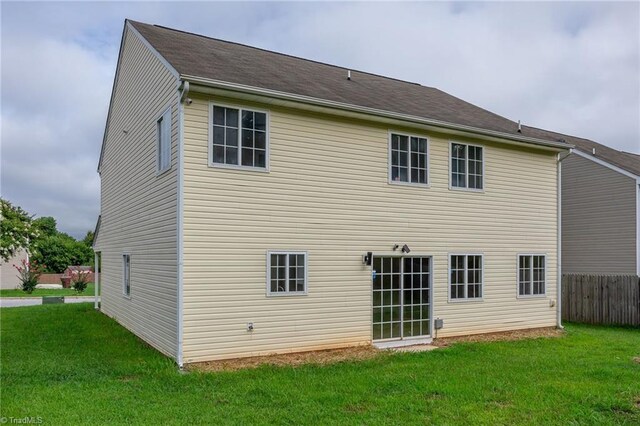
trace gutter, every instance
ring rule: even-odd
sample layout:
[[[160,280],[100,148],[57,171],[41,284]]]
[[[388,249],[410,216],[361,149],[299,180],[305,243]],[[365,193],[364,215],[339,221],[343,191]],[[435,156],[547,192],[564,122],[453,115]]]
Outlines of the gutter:
[[[563,150],[574,147],[567,143],[551,141],[490,130],[469,126],[445,122],[421,117],[360,106],[301,95],[294,94],[268,89],[187,75],[180,75],[181,79],[197,85],[218,89],[244,93],[256,96],[262,96],[283,101],[278,104],[283,105],[287,102],[292,102],[305,104],[333,110],[339,110],[352,113],[363,114],[394,120],[398,120],[428,126],[476,135],[480,135],[528,144]]]
[[[575,150],[569,149],[568,153],[563,158],[560,152],[557,155],[557,283],[556,310],[557,312],[556,325],[558,329],[564,329],[562,322],[562,240],[562,185],[561,162],[565,159]]]

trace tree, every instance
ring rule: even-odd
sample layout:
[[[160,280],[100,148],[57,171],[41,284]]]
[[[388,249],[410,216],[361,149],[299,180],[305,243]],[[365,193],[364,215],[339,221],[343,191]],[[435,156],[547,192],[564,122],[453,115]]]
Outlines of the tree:
[[[8,201],[0,198],[0,258],[6,262],[10,259],[21,249],[29,250],[30,242],[38,236],[36,229],[32,226],[32,216],[21,208],[13,205]]]
[[[94,231],[89,230],[86,235],[82,241],[85,245],[89,247],[93,247],[94,233]]]
[[[41,237],[51,236],[55,235],[58,231],[57,230],[57,224],[56,220],[52,217],[41,217],[33,220],[33,225],[38,231]]]
[[[41,264],[46,265],[46,271],[50,273],[62,273],[68,266],[75,265],[84,265],[93,266],[94,260],[94,253],[91,247],[87,246],[83,241],[78,241],[66,233],[56,231],[56,234],[39,238],[34,244],[34,251],[33,258]]]

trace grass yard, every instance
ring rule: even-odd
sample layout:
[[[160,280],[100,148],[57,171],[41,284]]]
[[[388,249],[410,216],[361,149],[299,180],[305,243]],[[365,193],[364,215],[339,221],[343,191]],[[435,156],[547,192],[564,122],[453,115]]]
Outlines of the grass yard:
[[[77,293],[73,288],[53,289],[36,289],[32,294],[28,294],[21,290],[11,289],[6,289],[0,290],[0,297],[31,297],[54,296],[94,296],[95,288],[93,283],[89,283],[83,293]]]
[[[255,369],[214,373],[179,373],[173,362],[156,352],[88,304],[0,308],[1,346],[1,392],[0,417],[41,417],[44,424],[187,424],[403,424],[468,424],[479,425],[548,424],[569,425],[640,424],[640,364],[632,359],[640,356],[640,330],[573,325],[567,325],[567,337],[510,342],[460,343],[447,348],[423,353],[385,354],[366,361],[292,367],[263,366]]]

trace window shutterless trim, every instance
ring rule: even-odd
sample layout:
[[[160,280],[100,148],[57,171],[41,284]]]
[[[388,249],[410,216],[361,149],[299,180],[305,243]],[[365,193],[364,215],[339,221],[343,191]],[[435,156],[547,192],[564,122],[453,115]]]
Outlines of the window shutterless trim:
[[[128,252],[121,252],[122,270],[122,294],[125,299],[131,299],[131,254]],[[129,291],[127,294],[126,290],[125,275],[125,267],[126,269],[125,257],[128,257],[128,268],[129,266],[128,277]]]
[[[266,254],[267,273],[266,274],[266,297],[282,297],[305,296],[308,294],[308,251],[292,250],[289,251],[285,250],[268,250]],[[286,267],[285,284],[289,286],[289,255],[304,255],[304,291],[295,291],[271,292],[271,255],[286,255]]]
[[[485,265],[483,253],[466,252],[462,253],[458,252],[447,253],[448,261],[448,303],[466,303],[483,302],[485,293],[485,282],[484,277]],[[467,285],[468,287],[468,276],[467,271],[468,269],[467,256],[479,256],[481,259],[482,265],[480,277],[481,281],[480,286],[482,296],[477,298],[451,298],[451,285],[452,287],[451,278],[451,260],[453,256],[465,256],[465,284],[464,282],[465,289],[465,293],[468,292]]]
[[[207,162],[209,167],[227,169],[268,173],[270,170],[270,111],[251,107],[246,107],[236,104],[221,103],[214,101],[209,101],[208,122],[208,157]],[[238,109],[238,164],[226,164],[213,162],[213,118],[214,120],[213,112],[214,106],[225,108]],[[242,135],[242,110],[254,112],[263,113],[266,115],[265,120],[265,167],[247,166],[241,165]]]
[[[532,299],[547,298],[547,253],[518,253],[516,256],[516,299]],[[544,258],[544,278],[543,283],[544,289],[544,293],[540,294],[520,295],[520,256],[534,257],[535,256]],[[531,273],[531,282],[532,294],[533,292],[533,260],[532,258],[530,267]]]
[[[388,133],[388,184],[419,187],[424,188],[431,188],[430,172],[431,170],[430,163],[430,139],[427,137],[393,130],[389,128]],[[410,146],[412,137],[426,140],[426,183],[413,182],[395,181],[392,178],[392,135],[396,135],[408,137],[408,145],[409,149],[408,154],[408,160],[407,167],[409,180],[411,175],[411,155]]]
[[[483,145],[460,142],[449,140],[449,176],[448,180],[449,184],[449,190],[481,193],[485,193],[486,175],[485,171],[486,153],[486,149]],[[482,148],[482,188],[469,188],[468,185],[469,173],[468,164],[469,162],[468,147]],[[454,144],[467,146],[465,161],[465,187],[461,187],[453,186],[453,180],[452,176],[453,172],[453,146]]]
[[[157,116],[155,121],[156,135],[156,176],[162,175],[172,169],[172,130],[173,126],[172,119],[172,108],[170,103],[163,109],[161,114]],[[160,147],[161,139],[160,137],[161,131],[159,127],[161,119],[164,123],[165,119],[169,124],[168,132],[169,154],[168,165],[165,169],[161,168],[161,145]]]

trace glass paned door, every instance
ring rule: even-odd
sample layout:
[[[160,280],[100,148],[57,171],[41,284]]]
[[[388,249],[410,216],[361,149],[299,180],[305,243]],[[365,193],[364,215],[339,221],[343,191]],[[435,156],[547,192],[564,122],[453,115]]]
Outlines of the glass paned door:
[[[373,340],[400,339],[421,336],[429,336],[430,332],[431,284],[431,257],[374,257],[373,262]]]

